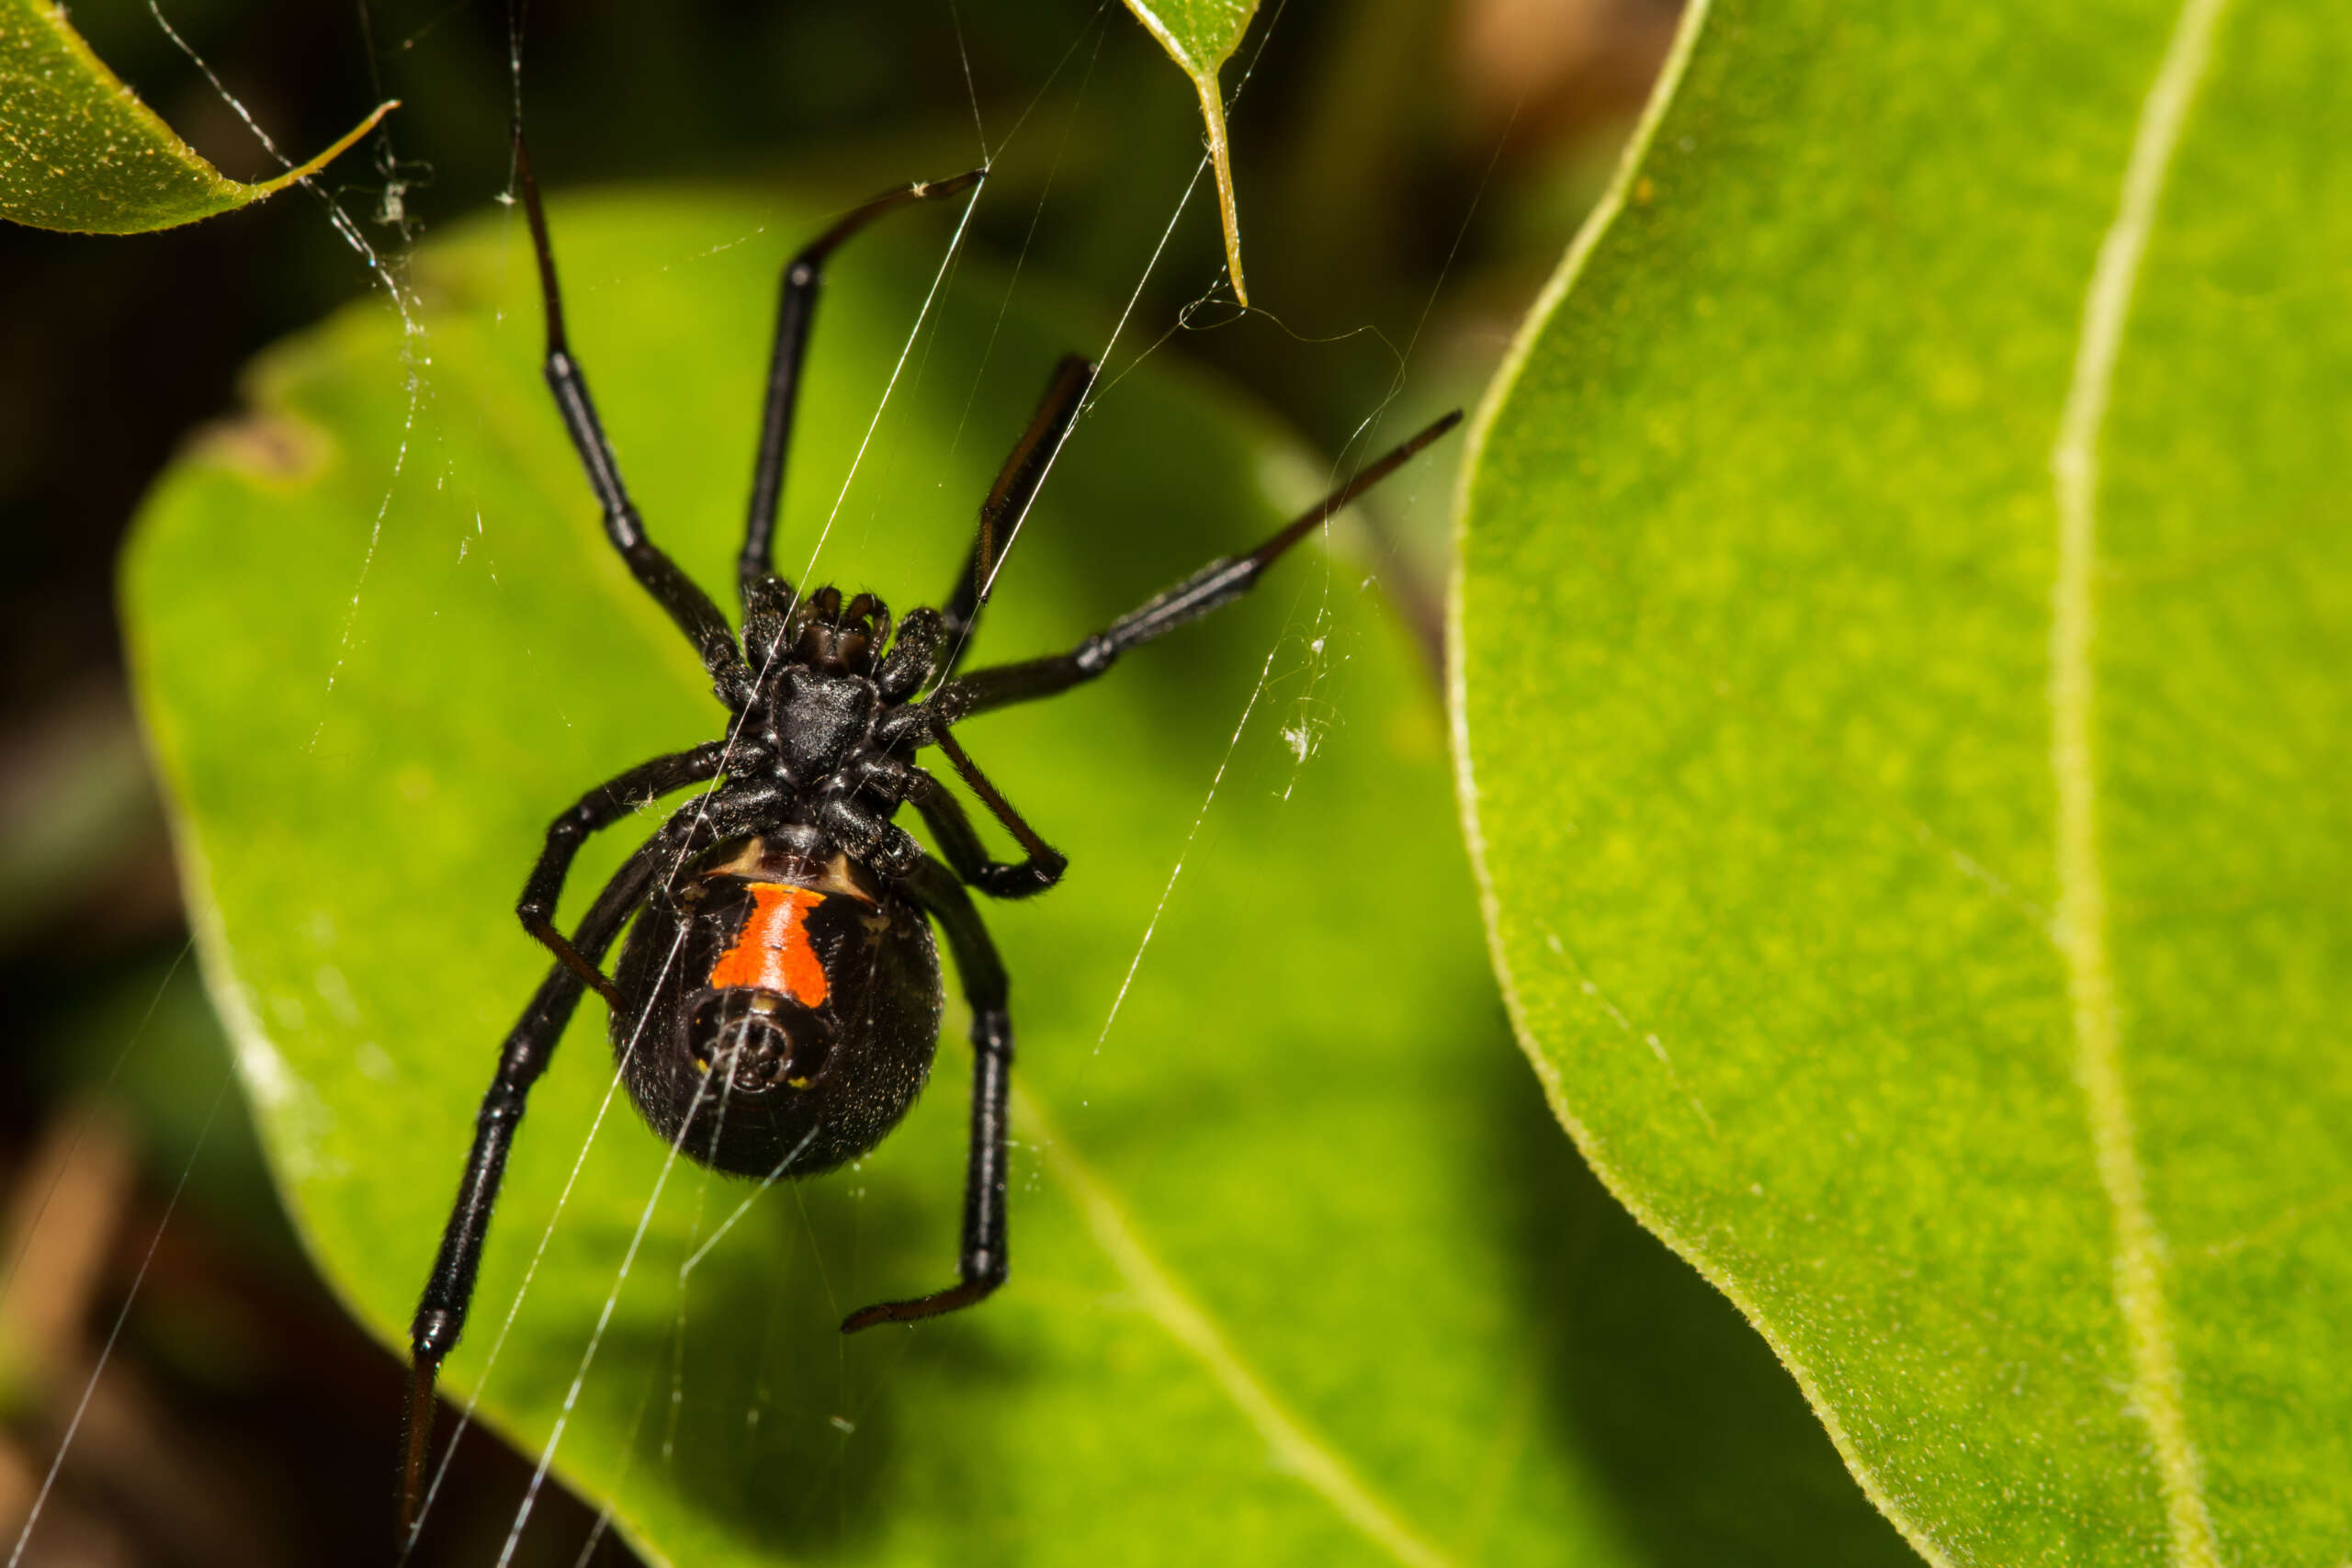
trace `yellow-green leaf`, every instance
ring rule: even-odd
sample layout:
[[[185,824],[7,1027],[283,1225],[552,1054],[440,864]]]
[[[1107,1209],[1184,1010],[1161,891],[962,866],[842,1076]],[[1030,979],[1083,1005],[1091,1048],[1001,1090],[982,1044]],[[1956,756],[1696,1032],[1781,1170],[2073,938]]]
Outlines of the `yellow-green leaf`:
[[[1191,81],[1198,94],[1207,138],[1208,153],[1217,186],[1229,275],[1238,302],[1248,304],[1240,254],[1238,210],[1219,72],[1238,44],[1256,11],[1256,0],[1125,0],[1127,6]]]
[[[38,228],[100,233],[135,233],[173,227],[242,208],[317,172],[371,129],[395,105],[386,103],[315,158],[271,180],[250,184],[228,178],[184,141],[95,55],[68,22],[64,6],[43,0],[0,0],[0,218]]]
[[[2352,1524],[2352,319],[2345,290],[2352,243],[2352,37],[2340,5],[2093,0],[2078,5],[1722,0],[1695,8],[1679,85],[1498,382],[1468,489],[1455,615],[1461,777],[1522,1039],[1591,1163],[1637,1213],[1725,1289],[1781,1352],[1875,1500],[1941,1563],[2340,1565]]]

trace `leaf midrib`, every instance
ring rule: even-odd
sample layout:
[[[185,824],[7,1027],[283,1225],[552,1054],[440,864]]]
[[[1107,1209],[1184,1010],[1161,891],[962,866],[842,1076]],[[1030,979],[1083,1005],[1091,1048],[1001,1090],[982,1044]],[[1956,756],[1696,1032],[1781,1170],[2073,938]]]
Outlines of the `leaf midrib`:
[[[2178,1568],[2213,1568],[2222,1561],[2185,1413],[2170,1310],[2164,1292],[2163,1239],[2150,1207],[2127,1083],[2108,936],[2107,892],[2098,840],[2097,760],[2095,749],[2098,448],[2126,324],[2157,206],[2195,92],[2206,70],[2226,0],[2185,0],[2136,126],[2116,217],[2103,238],[2086,293],[2072,378],[2051,457],[2057,517],[2057,563],[2051,638],[2052,767],[2056,789],[2058,908],[2051,936],[2067,969],[2076,1065],[2099,1178],[2112,1212],[2115,1235],[2114,1293],[2131,1365],[2130,1404],[2148,1427],[2165,1509],[2170,1561]]]
[[[1367,1540],[1409,1568],[1452,1568],[1452,1561],[1413,1530],[1395,1506],[1367,1488],[1327,1442],[1309,1431],[1273,1394],[1266,1381],[1237,1355],[1225,1333],[1147,1248],[1134,1223],[1068,1138],[1052,1130],[1051,1118],[1033,1091],[1015,1088],[1014,1109],[1018,1120],[1038,1132],[1036,1141],[1057,1178],[1074,1198],[1091,1235],[1158,1325],[1203,1368],[1288,1470]]]

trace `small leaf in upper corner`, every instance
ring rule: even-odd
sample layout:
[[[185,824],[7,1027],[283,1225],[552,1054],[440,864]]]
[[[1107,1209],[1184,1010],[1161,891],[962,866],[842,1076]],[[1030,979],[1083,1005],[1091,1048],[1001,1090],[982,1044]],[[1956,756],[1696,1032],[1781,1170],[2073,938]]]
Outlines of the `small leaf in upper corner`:
[[[1207,135],[1208,152],[1216,178],[1229,274],[1237,299],[1246,307],[1248,299],[1240,256],[1237,205],[1218,73],[1238,44],[1256,11],[1255,0],[1125,0],[1128,9],[1136,17],[1193,84],[1198,94]]]
[[[271,180],[250,184],[228,178],[184,141],[95,55],[68,22],[62,7],[44,0],[0,0],[0,218],[34,227],[84,232],[134,233],[177,226],[246,206],[316,172],[356,142],[394,106],[387,102],[317,157]]]

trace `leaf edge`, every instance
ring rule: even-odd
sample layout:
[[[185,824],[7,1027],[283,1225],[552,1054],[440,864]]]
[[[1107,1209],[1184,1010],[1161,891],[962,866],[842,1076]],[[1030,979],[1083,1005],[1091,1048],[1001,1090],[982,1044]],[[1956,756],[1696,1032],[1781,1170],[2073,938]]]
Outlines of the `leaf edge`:
[[[1513,976],[1478,808],[1478,789],[1468,727],[1468,681],[1464,632],[1466,622],[1466,554],[1472,506],[1493,428],[1554,317],[1623,211],[1679,94],[1712,11],[1714,0],[1687,0],[1670,48],[1608,184],[1521,321],[1469,421],[1453,504],[1452,551],[1444,606],[1446,729],[1462,829],[1477,895],[1489,961],[1513,1035],[1535,1073],[1548,1109],[1610,1196],[1725,1298],[1768,1345],[1826,1432],[1838,1456],[1871,1504],[1932,1568],[1959,1568],[1959,1560],[1928,1535],[1900,1505],[1863,1458],[1813,1371],[1747,1293],[1647,1202],[1574,1111],[1559,1067],[1544,1051],[1530,1023]]]

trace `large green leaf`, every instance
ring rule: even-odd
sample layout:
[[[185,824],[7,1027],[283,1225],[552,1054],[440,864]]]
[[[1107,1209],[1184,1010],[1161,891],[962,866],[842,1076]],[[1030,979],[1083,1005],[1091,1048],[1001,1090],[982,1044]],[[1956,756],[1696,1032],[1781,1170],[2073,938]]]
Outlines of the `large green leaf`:
[[[974,753],[1074,863],[1052,896],[990,913],[1012,968],[1022,1053],[1011,1285],[960,1318],[842,1339],[842,1312],[949,1277],[959,1200],[966,1052],[952,1013],[938,1088],[856,1171],[763,1195],[672,1170],[555,1460],[652,1552],[702,1568],[758,1561],[1127,1562],[1900,1561],[1904,1549],[1852,1489],[1816,1425],[1737,1317],[1605,1201],[1545,1122],[1486,973],[1429,684],[1347,556],[1301,555],[1252,600],[1132,659],[1100,686],[967,727]],[[396,1345],[431,1257],[496,1044],[546,962],[508,912],[547,819],[594,781],[718,724],[695,660],[611,553],[538,378],[528,242],[511,218],[417,255],[421,335],[368,304],[272,355],[252,378],[257,412],[198,444],[151,503],[127,571],[136,679],[172,795],[204,959],[299,1227],[355,1313]],[[836,516],[836,501],[928,277],[890,259],[899,221],[833,266],[789,489],[785,559],[910,602],[944,588],[988,481],[1059,350],[1102,333],[1013,308],[997,278],[947,288]],[[742,200],[642,198],[555,204],[574,337],[650,526],[707,582],[732,560],[778,258],[819,215]],[[1252,537],[1325,479],[1231,407],[1148,365],[1111,383],[1063,456],[998,588],[984,658],[1061,647],[1215,552]],[[445,1382],[532,1453],[545,1444],[662,1168],[662,1147],[621,1109],[591,1133],[612,1078],[601,1018],[583,1016],[533,1098],[490,1247],[474,1325]],[[611,843],[582,867],[569,907],[623,851]]]
[[[396,105],[386,103],[316,157],[266,182],[246,183],[228,178],[184,141],[92,52],[66,19],[66,7],[51,0],[0,0],[0,219],[52,230],[126,234],[172,227],[235,209],[311,176],[357,141]]]
[[[1569,1131],[1616,1193],[1727,1292],[1786,1359],[1872,1496],[1939,1561],[2340,1564],[2352,1533],[2352,538],[2343,456],[2352,436],[2352,32],[2330,6],[1836,6],[1719,0],[1689,18],[1673,96],[1528,330],[1481,423],[1455,592],[1460,776],[1515,1021]]]
[[[1256,10],[1256,0],[1125,0],[1129,10],[1162,47],[1193,85],[1199,100],[1206,138],[1207,153],[1217,186],[1229,276],[1238,302],[1247,305],[1248,294],[1241,263],[1238,209],[1220,72],[1242,39]]]

